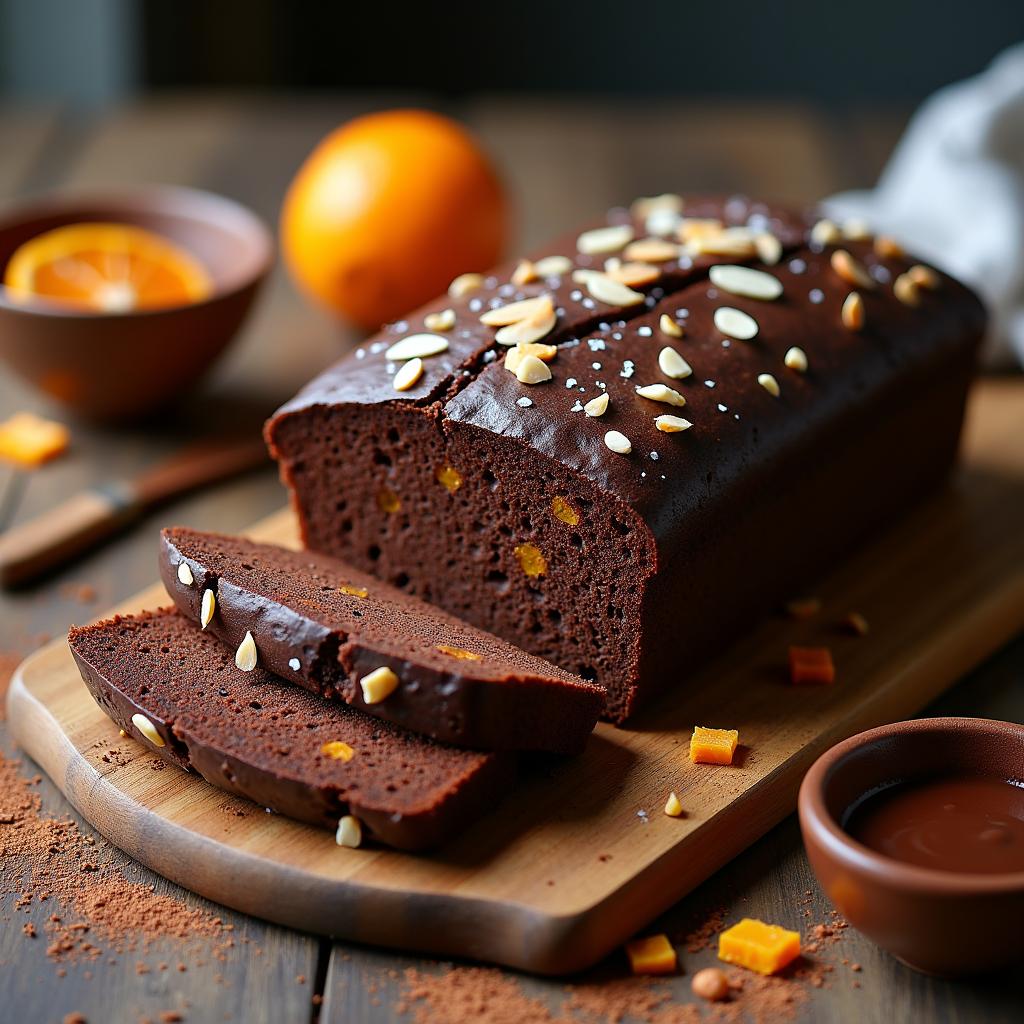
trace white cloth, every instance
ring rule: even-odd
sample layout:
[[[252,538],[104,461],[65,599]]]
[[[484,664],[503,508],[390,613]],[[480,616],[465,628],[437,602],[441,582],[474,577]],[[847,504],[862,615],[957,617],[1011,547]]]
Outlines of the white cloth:
[[[862,218],[877,232],[890,234],[919,256],[973,286],[985,300],[992,318],[985,357],[990,365],[1024,364],[1024,44],[1019,44],[1001,54],[982,74],[944,88],[927,100],[914,116],[874,190],[842,193],[826,200],[825,205],[835,219]]]

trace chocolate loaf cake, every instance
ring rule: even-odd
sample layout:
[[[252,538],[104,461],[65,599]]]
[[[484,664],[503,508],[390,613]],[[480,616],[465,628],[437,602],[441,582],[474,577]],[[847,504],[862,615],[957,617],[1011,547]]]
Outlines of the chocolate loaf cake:
[[[165,761],[196,772],[212,784],[301,821],[339,829],[339,840],[355,846],[361,831],[390,846],[418,850],[440,844],[497,801],[513,777],[511,755],[476,753],[439,744],[369,717],[341,703],[329,703],[258,668],[246,673],[236,668],[230,651],[175,610],[163,610],[72,629],[68,641],[83,677],[95,700],[114,722],[147,745]]]
[[[336,559],[237,538],[180,528],[162,531],[161,574],[168,592],[183,612],[234,649],[251,641],[261,666],[324,697],[342,700],[366,712],[445,742],[487,750],[535,750],[574,753],[582,749],[599,716],[603,702],[602,688],[568,673]],[[202,617],[205,600],[210,618]]]
[[[985,319],[979,300],[960,283],[909,258],[894,242],[788,210],[746,201],[664,197],[610,213],[606,225],[562,241],[516,266],[454,281],[452,293],[385,330],[317,378],[268,422],[266,436],[292,494],[306,546],[339,557],[606,688],[606,717],[622,723],[647,693],[684,682],[691,668],[942,479],[953,461]]]

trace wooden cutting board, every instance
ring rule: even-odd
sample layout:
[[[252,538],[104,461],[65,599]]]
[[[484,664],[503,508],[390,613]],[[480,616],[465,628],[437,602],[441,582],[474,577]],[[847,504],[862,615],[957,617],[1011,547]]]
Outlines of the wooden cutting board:
[[[951,484],[821,582],[822,613],[810,622],[793,622],[782,616],[765,621],[731,651],[624,731],[601,725],[582,757],[530,769],[494,812],[438,853],[428,856],[338,848],[331,833],[285,820],[174,768],[155,772],[151,752],[119,733],[90,699],[63,641],[54,642],[23,663],[12,685],[8,716],[17,741],[52,777],[79,811],[116,845],[158,872],[215,901],[296,928],[374,944],[487,960],[539,973],[562,973],[586,967],[626,939],[793,810],[800,778],[816,756],[838,740],[867,727],[912,715],[1024,626],[1024,388],[1015,381],[988,381],[979,386],[972,401],[964,462]],[[795,688],[786,683],[786,649],[792,642],[829,643],[837,660],[838,681],[831,687]],[[738,728],[742,746],[732,767],[691,765],[686,754],[693,724]],[[294,520],[284,511],[251,531],[258,538],[295,543]],[[836,624],[851,609],[866,615],[872,631],[864,638],[844,634]],[[122,612],[167,603],[162,589],[155,586],[124,604]],[[661,811],[669,790],[677,791],[687,816],[672,820]]]

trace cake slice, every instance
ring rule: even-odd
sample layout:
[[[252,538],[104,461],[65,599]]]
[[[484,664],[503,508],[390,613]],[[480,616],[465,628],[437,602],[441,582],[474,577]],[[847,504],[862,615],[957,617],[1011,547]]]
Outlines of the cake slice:
[[[183,612],[236,651],[289,681],[430,737],[456,745],[489,750],[524,750],[574,753],[582,749],[602,710],[604,690],[336,559],[238,538],[178,528],[162,532],[161,573],[167,590]]]
[[[69,631],[69,644],[82,675],[96,702],[121,727],[169,763],[198,773],[211,784],[301,821],[339,829],[339,842],[354,846],[364,834],[390,846],[412,850],[439,845],[496,802],[512,779],[512,756],[478,753],[446,746],[383,723],[339,703],[330,703],[280,680],[260,667],[246,673],[235,666],[231,652],[173,608],[105,621]]]

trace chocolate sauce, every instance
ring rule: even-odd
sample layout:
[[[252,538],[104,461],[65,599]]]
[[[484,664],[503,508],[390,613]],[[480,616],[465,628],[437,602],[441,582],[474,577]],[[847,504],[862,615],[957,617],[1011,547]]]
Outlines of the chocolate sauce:
[[[1024,871],[1024,784],[988,777],[968,777],[956,776],[896,784],[867,796],[849,810],[843,826],[851,836],[876,852],[912,865],[953,872],[993,874]]]

